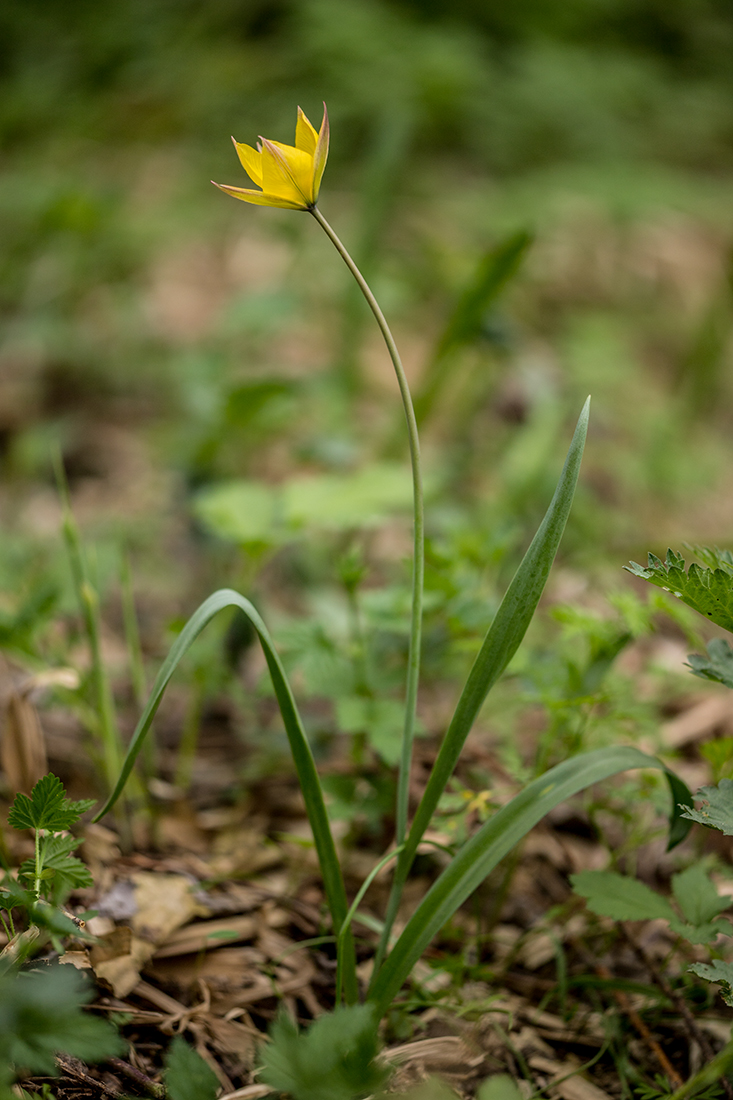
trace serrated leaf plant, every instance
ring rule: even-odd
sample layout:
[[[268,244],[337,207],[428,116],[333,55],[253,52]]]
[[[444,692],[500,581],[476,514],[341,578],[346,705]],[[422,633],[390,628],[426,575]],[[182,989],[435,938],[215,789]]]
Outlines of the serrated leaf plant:
[[[20,1073],[33,1073],[53,1077],[57,1074],[56,1053],[61,1051],[92,1063],[124,1052],[127,1046],[109,1023],[83,1011],[84,1005],[92,999],[93,987],[85,982],[77,970],[70,966],[45,966],[36,970],[18,972],[16,967],[8,965],[7,958],[0,958],[0,1100],[18,1100],[13,1083]]]
[[[420,671],[425,550],[422,462],[414,407],[401,359],[387,320],[358,267],[317,205],[328,148],[328,124],[325,111],[318,132],[299,110],[294,147],[262,138],[257,149],[235,143],[240,160],[259,190],[222,186],[227,193],[246,202],[303,211],[311,215],[340,254],[372,311],[393,364],[404,413],[412,472],[413,550],[409,645],[395,811],[395,842],[350,905],[313,754],[283,664],[263,619],[249,600],[230,588],[214,592],[190,617],[164,661],[136,729],[113,792],[94,820],[106,815],[122,793],[170,679],[196,637],[221,610],[234,607],[246,616],[262,647],[300,781],[338,948],[338,1004],[342,995],[350,1014],[334,1013],[320,1018],[310,1032],[294,1034],[290,1025],[279,1024],[267,1056],[269,1071],[284,1083],[288,1065],[306,1065],[312,1045],[334,1039],[358,1017],[358,1048],[366,1051],[377,1026],[433,938],[506,854],[552,809],[585,788],[631,768],[662,769],[672,790],[670,847],[680,841],[691,826],[679,816],[678,804],[691,805],[690,792],[662,762],[633,748],[618,746],[575,755],[538,777],[495,813],[463,844],[423,898],[398,938],[392,934],[405,886],[421,842],[454,771],[468,735],[488,695],[520,646],[539,603],[567,521],[579,474],[589,417],[589,398],[582,410],[550,505],[492,621],[446,729],[423,796],[411,816],[409,798],[412,752]],[[350,923],[377,869],[395,860],[393,883],[368,989],[360,991]],[[359,1085],[345,1085],[338,1096],[362,1096],[371,1086],[364,1076]],[[345,1081],[346,1054],[334,1064],[332,1079]],[[292,1095],[306,1097],[306,1088],[292,1084]],[[358,1001],[365,994],[367,1008],[357,1013]]]
[[[733,554],[730,550],[695,546],[691,550],[702,564],[692,561],[686,572],[684,556],[669,548],[664,561],[650,552],[646,568],[631,561],[628,571],[671,593],[718,626],[733,632]],[[672,877],[673,891],[684,916],[692,906],[700,919],[696,939],[694,919],[685,931],[672,919],[669,926],[692,943],[708,943],[720,932],[730,936],[733,932],[729,923],[710,919],[730,904],[729,899],[715,899],[716,891],[699,867],[684,872],[686,890],[677,887],[683,875]],[[723,776],[717,786],[704,786],[697,791],[695,798],[701,803],[698,808],[688,805],[680,808],[682,818],[733,837],[733,780]],[[733,648],[726,638],[714,638],[707,644],[707,655],[688,654],[689,668],[694,675],[733,688]],[[721,995],[728,1005],[733,1006],[733,964],[715,957],[710,963],[694,963],[688,969],[702,979],[721,984]],[[590,889],[595,900],[588,900],[591,908],[599,902],[592,881],[587,877],[576,891],[591,899],[584,889]],[[711,760],[718,775],[725,765],[722,752],[703,753]],[[664,899],[654,895],[662,906],[669,904]],[[724,748],[724,742],[713,742],[714,746]],[[670,919],[662,912],[655,914]]]
[[[72,890],[92,886],[92,878],[84,863],[71,853],[78,847],[80,840],[66,833],[95,804],[94,800],[73,801],[67,798],[65,789],[59,778],[49,772],[38,781],[29,796],[17,793],[8,813],[8,824],[15,829],[32,831],[34,835],[34,856],[22,862],[16,878],[6,872],[0,884],[0,919],[9,940],[14,940],[17,934],[12,911],[22,910],[26,924],[43,930],[60,949],[59,937],[79,934],[79,927],[58,908]]]

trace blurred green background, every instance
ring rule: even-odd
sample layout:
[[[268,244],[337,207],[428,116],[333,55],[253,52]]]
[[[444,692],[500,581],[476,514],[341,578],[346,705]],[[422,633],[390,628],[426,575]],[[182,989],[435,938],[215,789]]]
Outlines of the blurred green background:
[[[323,99],[328,102],[333,140],[320,205],[362,263],[395,329],[421,407],[435,531],[454,530],[457,518],[486,534],[488,556],[521,546],[548,499],[575,416],[587,392],[593,393],[593,425],[579,499],[563,551],[566,562],[590,571],[686,540],[728,543],[733,537],[733,481],[730,474],[733,187],[733,8],[725,0],[521,0],[511,5],[481,0],[158,0],[6,0],[0,11],[0,438],[5,581],[12,590],[20,573],[49,570],[59,523],[51,455],[61,447],[82,526],[101,539],[123,537],[141,552],[134,567],[156,597],[183,601],[227,580],[249,586],[276,551],[284,571],[306,568],[282,550],[313,524],[353,530],[355,504],[374,516],[406,512],[395,467],[405,462],[396,393],[378,338],[338,259],[307,216],[233,203],[207,181],[247,184],[228,140],[292,139],[297,103],[319,124]],[[404,523],[375,551],[397,560],[404,551]],[[308,473],[311,497],[289,482]]]

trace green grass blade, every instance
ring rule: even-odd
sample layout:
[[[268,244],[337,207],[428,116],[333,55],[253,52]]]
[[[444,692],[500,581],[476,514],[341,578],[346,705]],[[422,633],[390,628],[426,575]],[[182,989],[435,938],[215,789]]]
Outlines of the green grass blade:
[[[683,798],[686,805],[691,803],[690,791],[660,761],[633,748],[620,746],[582,754],[560,764],[532,782],[489,820],[461,849],[436,881],[411,918],[374,980],[368,998],[376,1004],[378,1014],[382,1015],[433,938],[499,862],[546,814],[561,802],[589,786],[628,769],[647,767],[664,770],[670,783],[673,801],[670,836],[680,838],[680,813],[676,799]]]
[[[322,873],[327,900],[337,936],[347,913],[347,903],[344,885],[313,756],[283,667],[263,620],[250,602],[234,590],[222,589],[211,595],[190,618],[174,643],[157,677],[146,706],[131,740],[121,772],[111,795],[93,821],[97,821],[109,811],[119,797],[131,772],[167,686],[178,664],[202,630],[219,611],[234,606],[244,613],[256,631],[263,649],[285,727],[304,798]],[[353,943],[349,937],[345,962],[345,985],[347,1000],[356,1000],[357,991],[353,957]]]

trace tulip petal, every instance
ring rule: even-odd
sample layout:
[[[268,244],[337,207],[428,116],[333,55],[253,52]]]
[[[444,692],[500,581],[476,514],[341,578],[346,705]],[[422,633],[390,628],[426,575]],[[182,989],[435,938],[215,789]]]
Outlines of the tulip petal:
[[[313,203],[313,158],[303,151],[263,138],[262,164],[263,168],[263,186],[270,194],[276,194],[293,201],[300,200],[300,207],[306,207]]]
[[[295,146],[299,149],[313,157],[316,147],[318,134],[300,107],[298,107],[298,114],[296,127]]]
[[[277,195],[270,194],[264,191],[258,191],[220,184],[212,180],[213,184],[226,193],[233,197],[252,204],[288,209],[299,210],[305,209],[303,201],[292,201]]]
[[[239,143],[232,137],[238,157],[243,167],[254,183],[261,187],[263,186],[262,159],[262,154],[250,146],[245,144]]]
[[[325,169],[329,148],[329,141],[330,129],[326,105],[324,101],[323,107],[324,111],[321,125],[314,154],[313,189],[313,201],[317,200],[320,188],[322,177]]]

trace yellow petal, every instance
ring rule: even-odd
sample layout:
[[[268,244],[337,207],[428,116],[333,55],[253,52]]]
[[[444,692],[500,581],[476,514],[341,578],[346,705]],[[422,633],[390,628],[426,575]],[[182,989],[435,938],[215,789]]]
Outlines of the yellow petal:
[[[329,137],[330,131],[327,110],[325,101],[323,105],[324,111],[322,122],[318,136],[314,156],[313,183],[313,202],[317,200],[320,188],[322,177],[325,169],[329,148]]]
[[[301,207],[305,208],[313,203],[313,158],[304,152],[293,147],[262,139],[263,147],[262,157],[263,175],[263,188],[271,194],[276,194],[294,201],[299,200]]]
[[[297,148],[312,156],[315,152],[318,134],[300,107],[298,107],[298,114],[296,128],[295,144]]]
[[[263,186],[261,161],[263,157],[261,153],[248,145],[239,143],[232,137],[238,156],[243,167],[254,183],[261,187]]]
[[[292,201],[277,195],[269,194],[264,191],[258,191],[219,184],[214,181],[210,181],[224,192],[233,197],[252,204],[288,209],[301,210],[306,209],[302,201]]]

